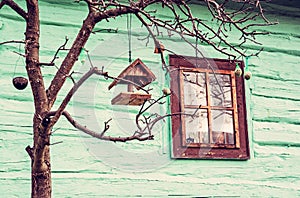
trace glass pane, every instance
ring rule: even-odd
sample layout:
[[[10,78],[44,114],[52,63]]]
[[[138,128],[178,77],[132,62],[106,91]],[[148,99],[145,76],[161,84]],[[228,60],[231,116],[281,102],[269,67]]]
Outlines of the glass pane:
[[[185,125],[186,139],[186,143],[209,143],[208,132],[208,125],[207,110],[205,109],[185,109]]]
[[[231,87],[231,76],[226,74],[209,74],[210,91],[211,95],[211,106],[215,106],[232,107]]]
[[[200,105],[206,106],[207,105],[206,96],[206,90],[205,77],[205,73],[183,72],[184,86],[184,104],[187,105],[195,105],[199,106]]]
[[[212,135],[213,143],[222,144],[234,144],[234,133],[233,116],[232,111],[222,110],[212,110]]]

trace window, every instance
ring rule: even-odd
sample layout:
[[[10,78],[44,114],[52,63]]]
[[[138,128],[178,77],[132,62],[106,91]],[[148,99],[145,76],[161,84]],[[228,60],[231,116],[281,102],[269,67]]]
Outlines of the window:
[[[245,99],[244,79],[235,75],[236,63],[243,70],[244,66],[242,61],[229,62],[229,60],[213,59],[207,59],[170,55],[170,61],[171,91],[172,89],[171,102],[172,122],[172,139],[173,149],[172,154],[174,158],[222,159],[239,159],[244,160],[249,159],[249,151],[246,112]]]

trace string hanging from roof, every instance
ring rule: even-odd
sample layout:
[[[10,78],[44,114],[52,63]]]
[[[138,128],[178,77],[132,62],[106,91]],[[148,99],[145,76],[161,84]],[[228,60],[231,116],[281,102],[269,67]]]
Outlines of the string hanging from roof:
[[[127,14],[127,25],[128,41],[128,55],[129,57],[128,58],[130,64],[132,61],[132,56],[131,58],[132,54],[131,44],[132,38],[132,14],[130,13],[131,14]]]

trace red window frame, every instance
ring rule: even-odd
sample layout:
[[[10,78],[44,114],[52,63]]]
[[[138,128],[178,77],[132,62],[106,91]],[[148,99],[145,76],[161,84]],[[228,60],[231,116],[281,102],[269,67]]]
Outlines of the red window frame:
[[[233,159],[246,160],[250,158],[246,111],[245,92],[245,85],[243,76],[239,77],[234,74],[237,63],[240,67],[244,71],[244,63],[241,61],[233,61],[221,59],[213,59],[199,58],[176,55],[169,55],[171,83],[170,81],[172,94],[171,95],[171,113],[175,115],[171,117],[172,123],[172,158],[210,159]],[[231,80],[232,98],[233,104],[231,108],[228,109],[233,112],[234,136],[234,145],[212,143],[206,144],[199,143],[195,144],[188,144],[184,141],[185,135],[184,116],[183,114],[185,106],[183,98],[184,96],[182,72],[206,72],[206,76],[210,72],[229,75],[231,76]],[[205,109],[209,112],[216,107],[211,107],[209,100],[207,100],[208,105],[199,108]],[[211,121],[208,127],[209,131],[212,131]]]

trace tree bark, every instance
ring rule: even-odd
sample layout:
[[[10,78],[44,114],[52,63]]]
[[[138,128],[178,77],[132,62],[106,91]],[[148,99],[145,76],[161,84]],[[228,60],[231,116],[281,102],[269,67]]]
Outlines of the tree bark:
[[[46,198],[51,197],[51,180],[50,157],[50,151],[49,147],[50,143],[50,129],[44,119],[45,116],[49,110],[48,107],[48,102],[40,66],[39,65],[39,40],[40,34],[39,13],[38,0],[27,0],[28,19],[26,23],[25,44],[26,64],[26,68],[34,99],[35,110],[35,114],[33,120],[33,131],[34,135],[33,140],[33,146],[31,159],[32,161],[31,165],[32,169],[32,194],[31,194],[33,198]]]

